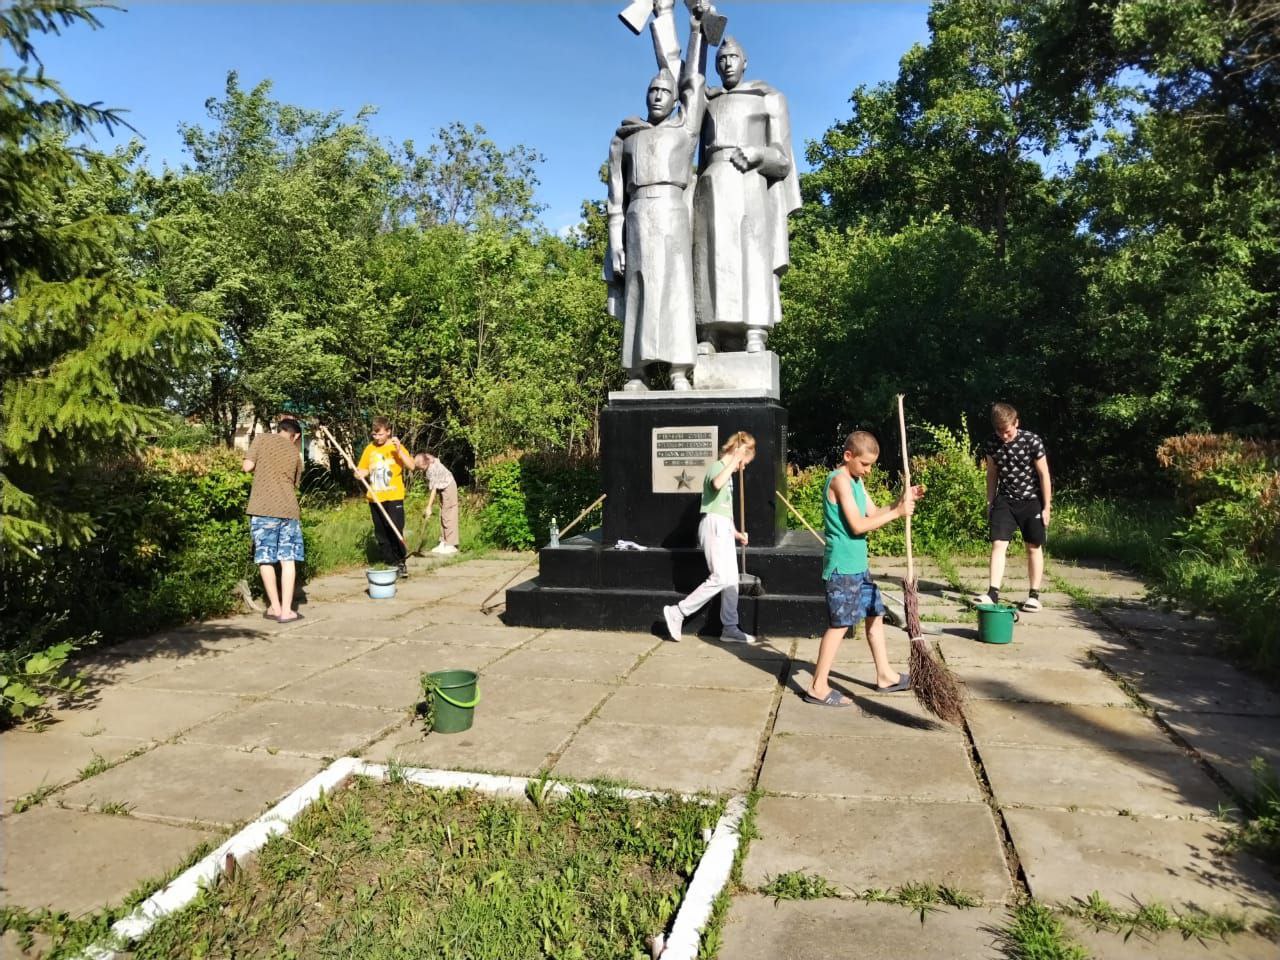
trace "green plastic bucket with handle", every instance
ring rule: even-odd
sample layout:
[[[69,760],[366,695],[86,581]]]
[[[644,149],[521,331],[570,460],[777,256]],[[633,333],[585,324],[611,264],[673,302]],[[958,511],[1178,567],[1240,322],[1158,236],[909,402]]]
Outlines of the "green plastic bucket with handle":
[[[1014,625],[1019,619],[1016,607],[1010,604],[1002,604],[983,603],[976,606],[978,614],[978,636],[982,642],[996,644],[1006,644],[1012,642]]]
[[[428,673],[423,676],[424,691],[431,699],[432,731],[442,733],[454,733],[466,731],[472,726],[475,706],[479,703],[478,676],[475,672],[466,670],[446,670]]]

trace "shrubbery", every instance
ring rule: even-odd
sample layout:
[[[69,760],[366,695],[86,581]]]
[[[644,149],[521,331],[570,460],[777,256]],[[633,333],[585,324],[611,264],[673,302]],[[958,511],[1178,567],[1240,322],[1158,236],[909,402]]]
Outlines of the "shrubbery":
[[[526,453],[496,458],[480,466],[475,473],[485,490],[487,503],[481,514],[482,536],[496,546],[523,550],[545,545],[549,537],[549,526],[554,517],[562,529],[600,494],[600,477],[598,463],[593,459],[569,457],[561,454]],[[580,533],[591,528],[593,517],[587,517],[573,533]]]

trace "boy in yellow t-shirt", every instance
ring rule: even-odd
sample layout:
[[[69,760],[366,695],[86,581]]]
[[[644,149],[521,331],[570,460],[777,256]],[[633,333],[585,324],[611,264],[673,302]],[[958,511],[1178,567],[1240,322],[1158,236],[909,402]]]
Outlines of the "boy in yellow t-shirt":
[[[387,562],[396,566],[401,577],[407,575],[406,559],[407,551],[397,532],[390,527],[374,500],[379,502],[402,535],[405,523],[404,505],[405,489],[403,474],[404,469],[413,469],[413,461],[408,451],[392,433],[389,420],[384,417],[375,417],[371,426],[372,443],[366,446],[360,458],[355,475],[367,481],[371,492],[367,495],[376,537]]]

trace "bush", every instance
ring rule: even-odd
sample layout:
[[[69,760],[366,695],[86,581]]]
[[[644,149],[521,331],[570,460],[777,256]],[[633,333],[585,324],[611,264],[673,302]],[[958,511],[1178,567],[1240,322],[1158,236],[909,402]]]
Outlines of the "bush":
[[[598,465],[593,459],[570,457],[562,454],[524,453],[495,458],[477,468],[477,477],[486,492],[486,504],[481,513],[482,535],[496,546],[525,550],[544,545],[549,538],[550,523],[554,517],[561,528],[600,495],[600,479]],[[588,516],[574,532],[578,533],[589,528],[592,518]]]
[[[912,457],[912,481],[927,486],[926,494],[917,505],[912,521],[914,548],[923,553],[965,552],[986,547],[988,529],[986,507],[986,473],[976,458],[966,422],[962,419],[960,428],[954,431],[942,426],[924,425],[923,429],[929,436],[928,453]]]
[[[116,639],[191,619],[224,614],[236,605],[235,583],[254,574],[245,509],[251,477],[240,469],[241,455],[224,449],[196,451],[151,450],[142,457],[102,466],[88,507],[97,533],[87,544],[75,549],[49,544],[33,558],[14,558],[3,569],[4,606],[0,613],[0,632],[12,647],[28,625],[62,613],[51,642],[99,632],[107,639]]]
[[[1263,443],[1226,435],[1191,434],[1166,439],[1157,450],[1157,461],[1174,475],[1179,497],[1192,511],[1175,536],[1186,546],[1203,552],[1210,559],[1228,560],[1239,551],[1254,560],[1280,563],[1280,443]]]
[[[826,480],[831,469],[816,465],[788,476],[788,499],[819,533],[824,533],[823,502]],[[870,533],[868,540],[868,548],[871,556],[896,556],[905,554],[904,525],[897,523],[888,525]],[[888,476],[878,463],[864,483],[872,502],[882,506],[896,502],[897,494],[890,486]],[[803,525],[787,510],[787,526],[791,529],[803,529]]]
[[[985,472],[973,455],[966,425],[957,430],[928,425],[923,427],[930,437],[930,453],[912,457],[912,481],[927,486],[926,496],[919,501],[912,519],[913,549],[916,554],[974,550],[984,545],[987,531]],[[814,527],[822,532],[822,499],[829,468],[816,465],[788,476],[788,498]],[[868,544],[872,557],[905,555],[905,524],[895,521],[870,533]],[[865,482],[868,495],[877,506],[893,505],[900,495],[901,485],[891,483],[889,472],[878,462]],[[803,525],[788,511],[787,526],[799,530]]]

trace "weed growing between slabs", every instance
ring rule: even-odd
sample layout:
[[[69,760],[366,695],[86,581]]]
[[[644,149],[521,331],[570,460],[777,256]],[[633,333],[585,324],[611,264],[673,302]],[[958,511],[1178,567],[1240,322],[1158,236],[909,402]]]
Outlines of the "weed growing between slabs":
[[[409,956],[448,956],[501,960],[528,958],[648,958],[647,938],[667,930],[723,807],[669,798],[630,800],[611,790],[575,790],[556,800],[530,787],[531,805],[464,790],[434,791],[411,783],[355,778],[346,789],[320,797],[298,816],[288,833],[271,838],[250,865],[203,891],[188,908],[158,923],[135,950],[136,959],[212,956],[358,956],[365,960]]]

